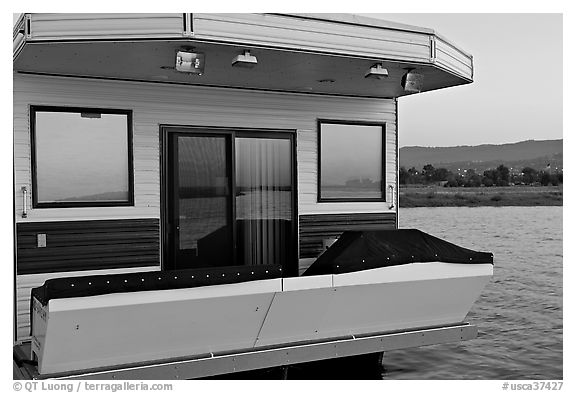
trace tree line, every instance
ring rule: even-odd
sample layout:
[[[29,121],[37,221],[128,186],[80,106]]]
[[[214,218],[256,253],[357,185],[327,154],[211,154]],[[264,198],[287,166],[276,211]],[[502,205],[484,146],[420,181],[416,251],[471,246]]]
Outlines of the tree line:
[[[405,167],[401,167],[399,173],[399,181],[401,185],[414,184],[435,184],[442,183],[446,187],[466,187],[524,185],[558,185],[563,182],[563,172],[552,172],[549,170],[538,170],[528,167],[523,168],[520,173],[512,173],[509,168],[503,165],[499,165],[496,169],[491,169],[485,170],[482,174],[476,173],[474,169],[468,169],[461,173],[455,173],[445,168],[435,168],[430,164],[426,164],[420,172],[414,167],[407,170]]]

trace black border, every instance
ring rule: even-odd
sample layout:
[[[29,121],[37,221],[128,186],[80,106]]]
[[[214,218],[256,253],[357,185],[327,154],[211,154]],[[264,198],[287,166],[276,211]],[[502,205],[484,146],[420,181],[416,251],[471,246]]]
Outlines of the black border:
[[[298,276],[299,269],[298,200],[297,129],[258,128],[254,127],[227,127],[171,124],[160,124],[159,128],[160,156],[160,183],[161,187],[160,198],[160,208],[161,216],[160,223],[161,239],[160,243],[161,251],[161,270],[168,270],[173,267],[169,264],[174,251],[170,239],[170,228],[169,193],[168,187],[170,180],[169,161],[170,135],[184,135],[188,134],[199,135],[222,135],[230,137],[230,154],[232,175],[235,173],[235,156],[234,139],[238,137],[259,138],[257,137],[287,139],[292,141],[293,196],[292,200],[293,206],[291,234],[292,238],[292,244],[289,250],[291,254],[287,257],[288,266],[283,266],[285,277]],[[235,188],[234,176],[231,176],[232,194],[235,195]],[[235,205],[232,200],[232,208],[233,220],[235,220]],[[234,230],[233,237],[234,243],[236,234]]]
[[[351,120],[319,119],[317,121],[317,202],[320,203],[347,202],[386,202],[386,122],[365,121]],[[322,198],[321,191],[321,128],[322,124],[336,124],[353,125],[376,126],[380,126],[382,129],[382,149],[381,162],[382,166],[381,193],[381,198]]]
[[[30,105],[30,112],[31,169],[32,181],[32,208],[68,208],[91,207],[106,207],[129,206],[134,206],[134,177],[133,142],[133,110],[127,110],[103,108],[80,107],[52,106]],[[122,114],[127,116],[127,145],[128,155],[127,160],[129,180],[128,181],[128,201],[122,201],[82,202],[38,202],[37,187],[36,144],[35,138],[36,128],[36,112],[53,112],[76,113]]]

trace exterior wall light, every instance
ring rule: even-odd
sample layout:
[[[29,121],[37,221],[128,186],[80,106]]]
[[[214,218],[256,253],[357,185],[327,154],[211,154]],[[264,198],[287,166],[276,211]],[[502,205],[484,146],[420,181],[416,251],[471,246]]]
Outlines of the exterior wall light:
[[[365,78],[376,79],[383,79],[388,77],[388,70],[380,63],[376,63],[366,72],[365,77]]]
[[[244,50],[243,53],[235,57],[232,61],[232,66],[236,67],[247,68],[252,68],[257,65],[257,59],[255,56],[251,55],[249,50]]]
[[[418,73],[413,70],[415,69],[408,69],[408,72],[402,77],[401,84],[403,88],[406,92],[413,93],[419,93],[422,91],[424,82],[424,75]]]
[[[176,57],[176,64],[175,69],[180,72],[192,74],[201,75],[204,73],[205,59],[205,55],[201,53],[196,53],[188,51],[178,51]]]

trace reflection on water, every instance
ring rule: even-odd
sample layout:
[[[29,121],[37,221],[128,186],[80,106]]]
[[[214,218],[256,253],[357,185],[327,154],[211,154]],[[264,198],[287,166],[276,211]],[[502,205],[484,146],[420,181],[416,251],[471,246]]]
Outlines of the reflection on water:
[[[180,241],[179,245],[181,249],[196,249],[198,240],[215,232],[229,224],[229,213],[228,200],[226,196],[216,197],[209,197],[183,198],[179,199],[179,211]],[[236,196],[236,219],[240,220],[247,219],[257,219],[292,220],[292,196],[291,191],[271,190],[264,192],[258,190],[250,191],[246,190]]]
[[[294,372],[288,372],[288,379],[512,379],[563,379],[562,258],[562,207],[448,207],[401,209],[399,219],[401,228],[417,228],[436,236],[473,250],[494,252],[495,265],[494,276],[467,316],[466,321],[478,326],[480,335],[477,339],[456,344],[445,344],[385,353],[383,359],[384,373],[373,368],[374,361],[357,359],[295,366]],[[234,374],[232,378],[278,378],[265,370],[259,372]]]
[[[181,198],[179,201],[179,224],[180,228],[179,237],[179,245],[180,249],[196,249],[198,240],[203,238],[229,225],[229,208],[226,195],[221,197],[199,198]]]
[[[327,363],[323,370],[301,366],[298,374],[288,378],[318,379],[563,379],[562,260],[562,207],[446,207],[401,209],[399,219],[401,228],[416,228],[464,247],[476,250],[493,252],[495,264],[494,276],[467,316],[466,321],[478,326],[480,335],[477,339],[456,344],[446,344],[387,352],[383,356],[384,373],[373,371],[367,376],[366,372],[373,364],[355,359],[347,362],[347,368],[336,368]]]
[[[467,248],[493,252],[495,264],[494,276],[468,315],[467,321],[478,326],[480,334],[477,339],[459,344],[446,344],[387,353],[384,358],[385,379],[561,379],[563,375],[562,264],[562,207],[449,207],[401,209],[399,217],[400,227],[419,229]]]

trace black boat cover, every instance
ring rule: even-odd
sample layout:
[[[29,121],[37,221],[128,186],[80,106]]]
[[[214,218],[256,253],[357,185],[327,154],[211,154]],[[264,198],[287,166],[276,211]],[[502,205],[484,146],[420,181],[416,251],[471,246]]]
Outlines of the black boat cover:
[[[346,273],[376,268],[414,263],[437,262],[444,262],[464,264],[481,264],[488,263],[493,264],[493,254],[486,252],[478,252],[461,247],[428,234],[416,229],[400,229],[396,230],[362,231],[345,231],[334,244],[330,247],[304,272],[303,276]]]
[[[52,299],[93,296],[114,293],[190,288],[204,286],[239,283],[250,281],[278,278],[282,277],[282,265],[253,265],[251,266],[239,266],[163,271],[102,275],[96,275],[77,277],[69,277],[49,279],[40,287],[32,289],[32,296],[45,305]]]
[[[438,261],[443,262],[468,264],[493,263],[493,254],[485,252],[478,252],[463,248],[415,229],[402,229],[398,230],[364,231],[347,231],[305,271],[304,276],[346,273],[388,266]],[[282,278],[282,266],[278,265],[268,265],[239,266],[162,271],[57,278],[47,280],[43,286],[32,289],[32,296],[45,305],[52,299],[92,296],[114,293],[175,289],[237,283],[257,280]]]

